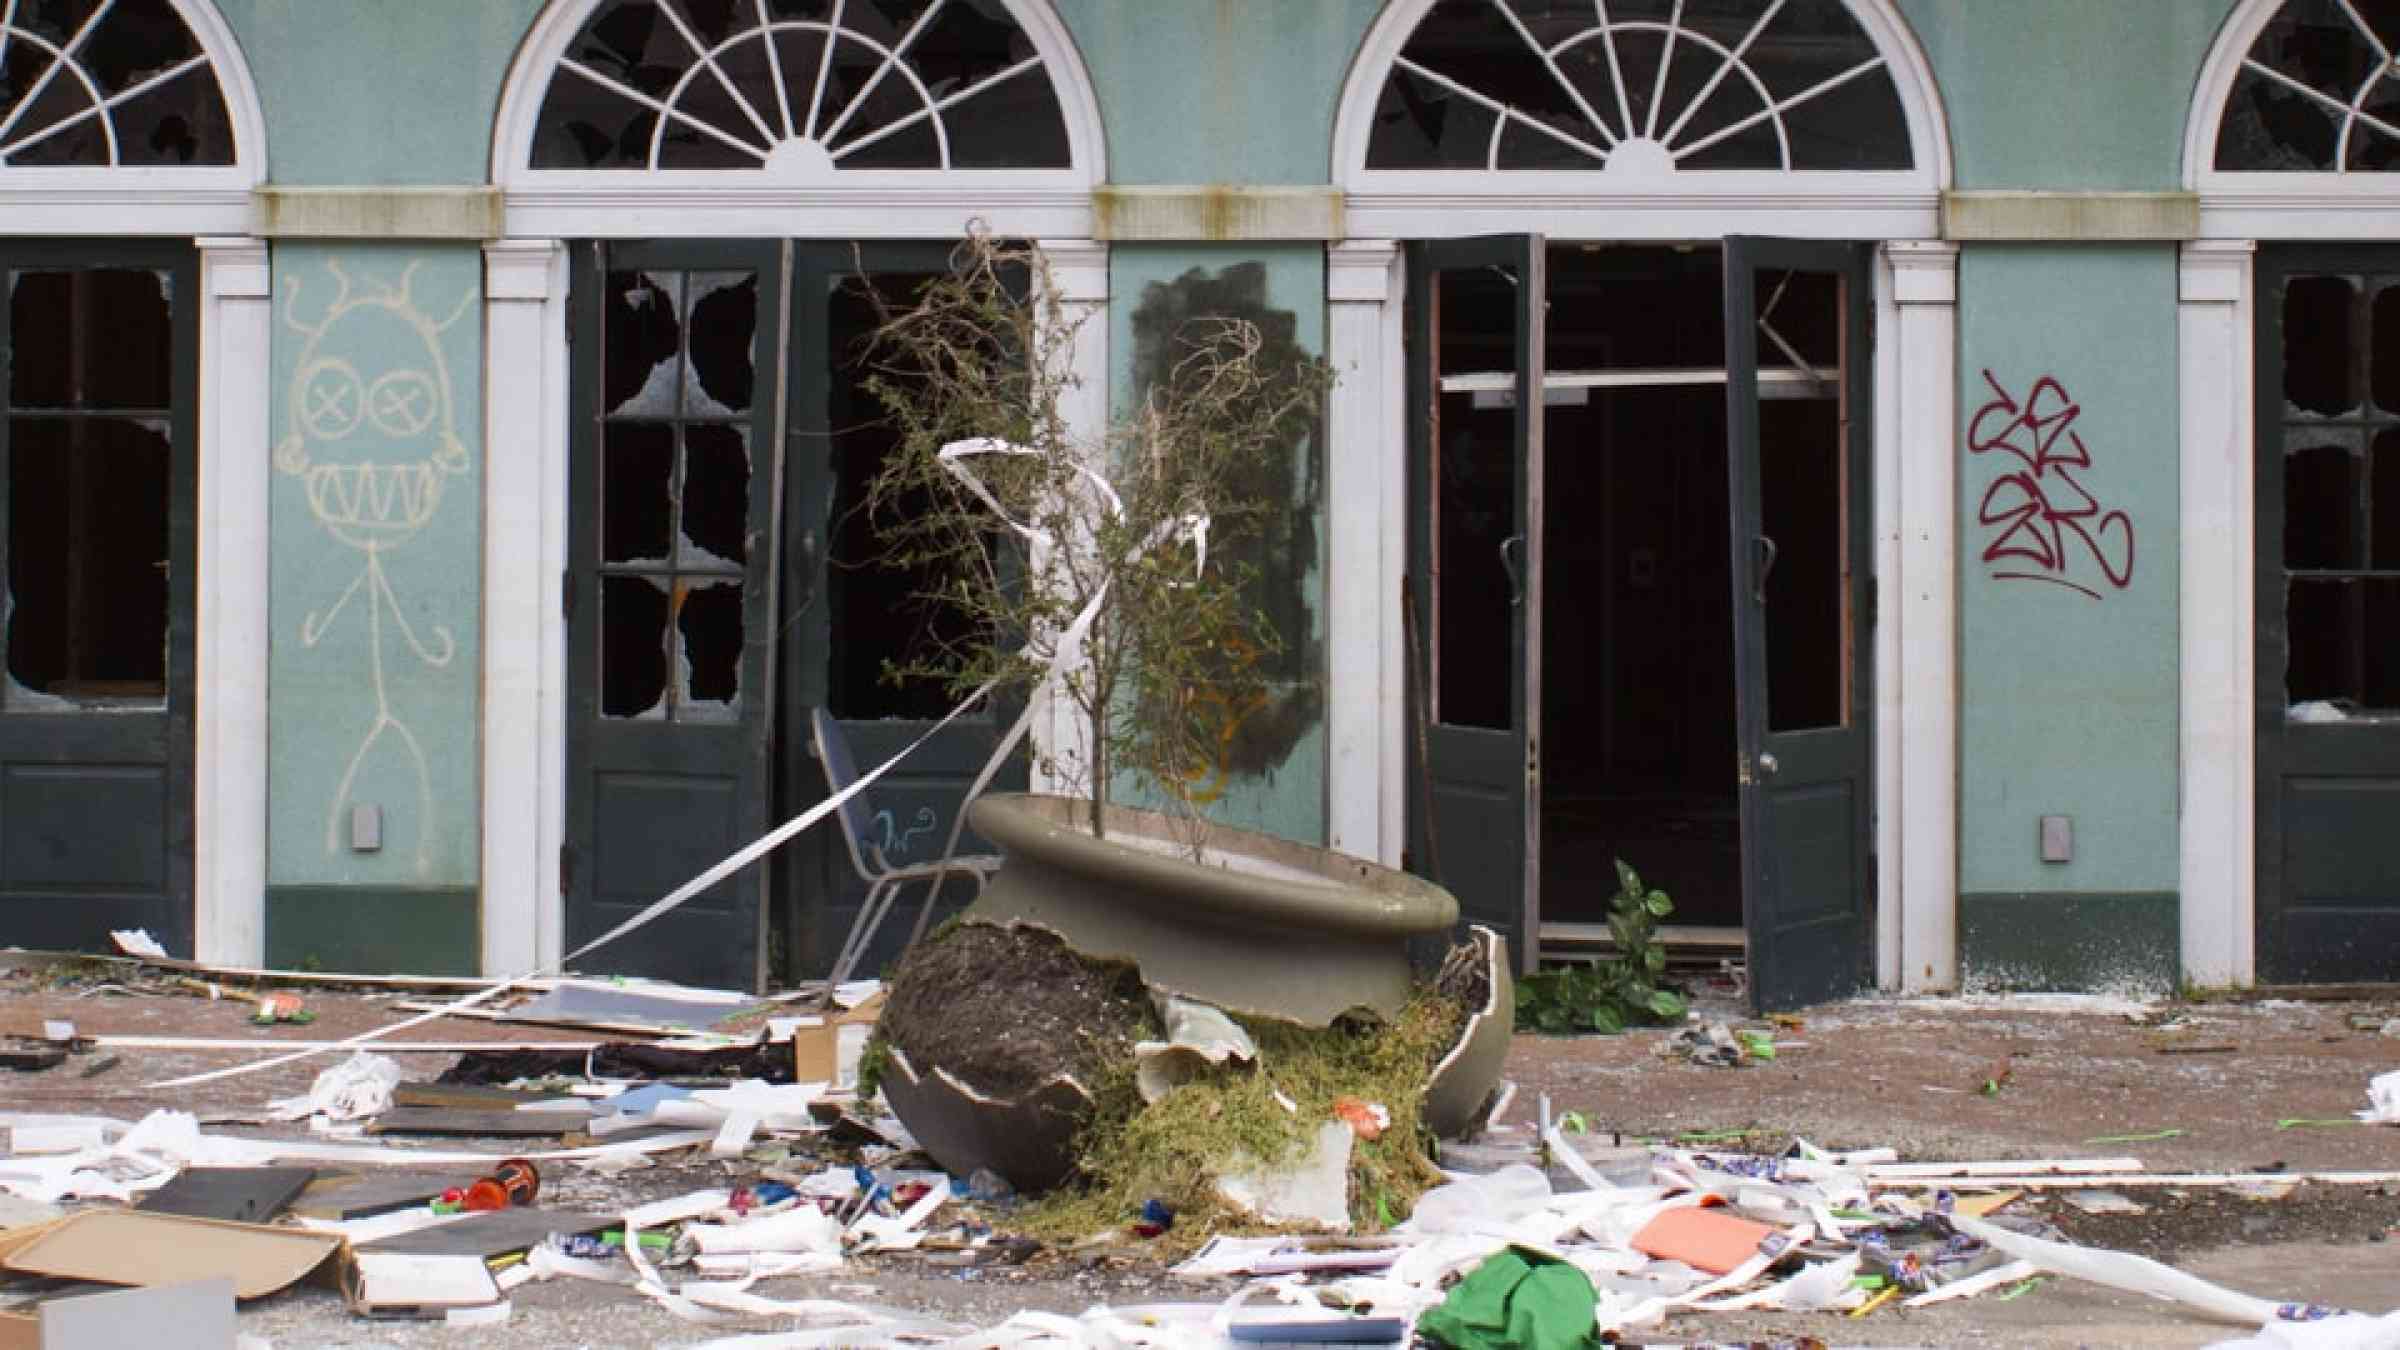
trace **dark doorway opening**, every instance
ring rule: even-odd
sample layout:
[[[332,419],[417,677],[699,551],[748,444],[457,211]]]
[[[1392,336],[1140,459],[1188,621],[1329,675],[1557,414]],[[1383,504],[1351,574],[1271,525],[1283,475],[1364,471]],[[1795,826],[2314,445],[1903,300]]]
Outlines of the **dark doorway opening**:
[[[1544,548],[1542,915],[1547,939],[1604,923],[1619,858],[1673,898],[1675,925],[1738,928],[1742,921],[1735,687],[1729,568],[1721,257],[1719,249],[1559,245],[1550,253]]]

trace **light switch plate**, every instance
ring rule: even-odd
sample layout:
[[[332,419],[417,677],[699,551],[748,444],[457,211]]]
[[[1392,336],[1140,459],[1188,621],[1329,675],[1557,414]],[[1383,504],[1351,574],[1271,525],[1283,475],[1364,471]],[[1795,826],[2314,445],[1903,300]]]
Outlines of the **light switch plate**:
[[[380,805],[368,803],[354,803],[350,820],[350,846],[356,852],[374,852],[381,850],[383,821]]]
[[[2041,861],[2045,863],[2066,863],[2073,861],[2074,847],[2073,818],[2066,815],[2048,815],[2040,818],[2040,839]]]

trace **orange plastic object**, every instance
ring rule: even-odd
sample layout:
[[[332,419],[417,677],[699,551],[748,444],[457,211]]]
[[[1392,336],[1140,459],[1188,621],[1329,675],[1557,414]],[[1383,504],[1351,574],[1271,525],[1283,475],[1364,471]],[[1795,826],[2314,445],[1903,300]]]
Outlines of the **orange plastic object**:
[[[1699,1270],[1720,1275],[1730,1272],[1760,1252],[1762,1242],[1780,1232],[1772,1226],[1727,1214],[1712,1208],[1682,1207],[1662,1211],[1633,1235],[1629,1244],[1636,1250],[1658,1259],[1680,1261]]]

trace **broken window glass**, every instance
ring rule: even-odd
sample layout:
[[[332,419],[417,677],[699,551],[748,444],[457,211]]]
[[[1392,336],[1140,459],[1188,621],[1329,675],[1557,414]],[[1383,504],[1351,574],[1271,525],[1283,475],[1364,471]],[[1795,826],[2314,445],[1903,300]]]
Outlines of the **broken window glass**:
[[[168,406],[172,400],[172,294],[166,278],[155,270],[126,268],[50,268],[10,273],[8,412],[5,431],[8,504],[5,634],[11,709],[57,711],[83,706],[162,706],[166,696],[173,456]]]
[[[607,411],[602,423],[600,509],[602,716],[721,721],[737,715],[745,647],[743,597],[749,562],[753,482],[749,420],[754,391],[758,280],[754,272],[613,271],[606,276],[601,362]]]
[[[2340,0],[2289,0],[2260,33],[2232,87],[2219,128],[2215,161],[2219,170],[2344,172],[2388,170],[2400,166],[2400,139],[2390,131],[2400,98],[2385,57],[2400,39],[2400,13],[2391,6]]]
[[[1029,38],[1006,6],[989,0],[855,0],[836,6],[816,0],[614,0],[599,7],[568,47],[551,77],[534,135],[532,166],[556,169],[798,170],[1061,169],[1071,164],[1063,109]]]
[[[1906,170],[1914,163],[1903,109],[1886,61],[1842,0],[1793,0],[1765,6],[1740,0],[1615,0],[1604,6],[1563,0],[1440,0],[1417,25],[1390,72],[1370,136],[1366,165],[1376,169],[1634,170],[1648,174],[1687,170]]]
[[[2400,646],[2390,638],[2400,617],[2400,417],[2387,390],[2400,389],[2400,304],[2387,303],[2400,278],[2368,276],[2301,276],[2286,281],[2280,333],[2285,347],[2281,511],[2285,653],[2282,675],[2290,718],[2336,724],[2358,714],[2400,712]],[[2359,396],[2362,379],[2372,388],[2372,400]]]
[[[169,0],[45,0],[8,7],[11,38],[0,50],[0,162],[13,167],[229,165],[234,162],[231,122],[215,72],[188,26]]]

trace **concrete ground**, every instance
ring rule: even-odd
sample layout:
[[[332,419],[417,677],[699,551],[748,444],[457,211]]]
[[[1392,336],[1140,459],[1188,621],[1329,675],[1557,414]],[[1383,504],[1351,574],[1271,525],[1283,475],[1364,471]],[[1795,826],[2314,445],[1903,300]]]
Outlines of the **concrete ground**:
[[[1667,1033],[1650,1029],[1611,1039],[1517,1038],[1507,1070],[1520,1089],[1502,1124],[1529,1124],[1542,1095],[1601,1130],[1645,1137],[1748,1129],[1763,1146],[1794,1134],[1834,1148],[1888,1144],[1913,1161],[2134,1154],[2156,1171],[2400,1170],[2400,1128],[2346,1124],[2285,1125],[2289,1120],[2340,1121],[2367,1104],[2367,1081],[2400,1066],[2400,1038],[2381,1033],[2400,1001],[2159,1005],[2028,997],[1972,999],[1867,999],[1809,1010],[1780,1030],[1776,1061],[1737,1069],[1705,1068],[1672,1054]],[[2097,1217],[2037,1196],[2019,1202],[2083,1242],[2152,1254],[2203,1277],[2278,1302],[2315,1302],[2378,1313],[2400,1306],[2400,1186],[2297,1186],[2270,1200],[2197,1185],[2117,1188],[2145,1212]],[[1814,1337],[1829,1345],[2199,1346],[2240,1334],[2172,1306],[2053,1279],[2015,1300],[1988,1296],[1915,1312],[1884,1310],[1867,1317],[1711,1314],[1684,1318],[1651,1338],[1653,1344]],[[1142,1258],[1045,1253],[1020,1266],[943,1267],[917,1255],[861,1259],[837,1275],[762,1285],[774,1298],[840,1298],[989,1327],[1021,1308],[1073,1313],[1094,1305],[1222,1298],[1229,1286],[1184,1284]],[[613,1289],[562,1282],[520,1289],[507,1325],[472,1329],[355,1320],[330,1288],[297,1288],[244,1309],[242,1329],[279,1347],[685,1345],[774,1322],[698,1327]],[[106,988],[33,969],[0,980],[0,1032],[67,1017],[85,1034],[202,1035],[256,1043],[341,1037],[398,1019],[389,998],[311,990],[306,996],[319,1018],[311,1027],[252,1028],[241,1004]],[[144,1086],[177,1073],[254,1059],[257,1052],[115,1050],[116,1065],[85,1078],[97,1055],[37,1074],[0,1074],[0,1110],[137,1116],[156,1106],[237,1114],[305,1088],[323,1060],[171,1093]],[[594,1208],[743,1179],[742,1165],[700,1162],[609,1178],[558,1174],[556,1202]],[[577,1035],[449,1019],[406,1034],[412,1040],[578,1039]],[[449,1055],[406,1055],[411,1076],[437,1074]],[[2175,1133],[2139,1143],[2102,1142],[2116,1135]],[[1732,1004],[1702,1000],[1703,1015],[1734,1015]]]

